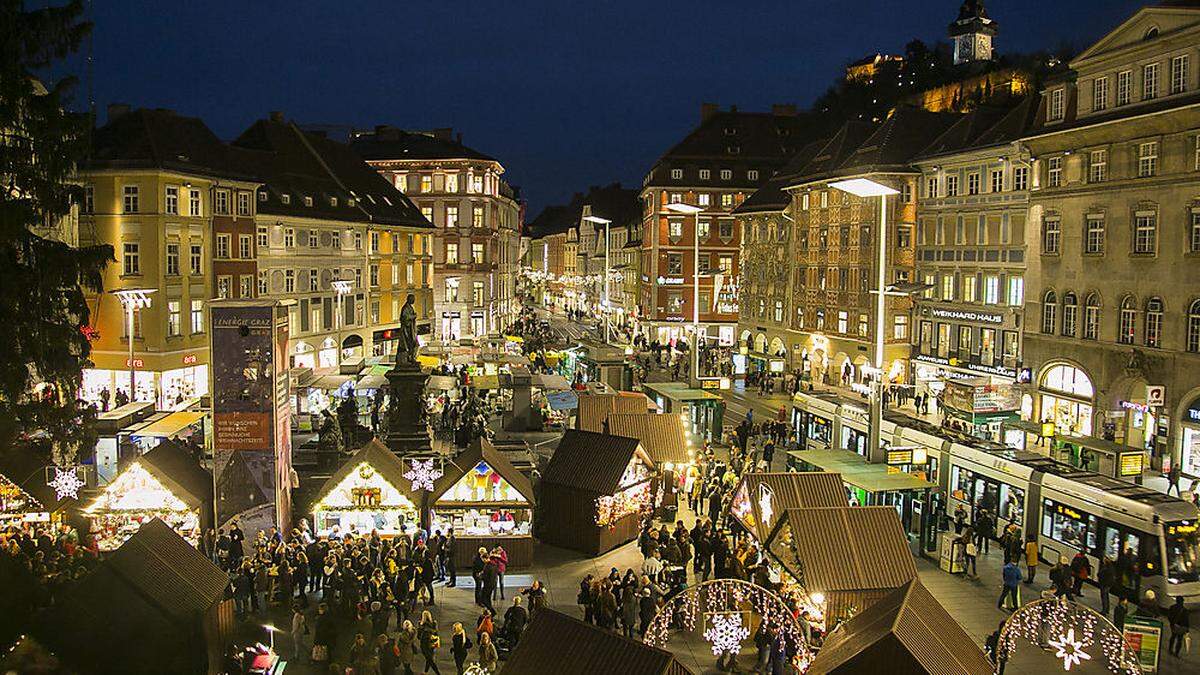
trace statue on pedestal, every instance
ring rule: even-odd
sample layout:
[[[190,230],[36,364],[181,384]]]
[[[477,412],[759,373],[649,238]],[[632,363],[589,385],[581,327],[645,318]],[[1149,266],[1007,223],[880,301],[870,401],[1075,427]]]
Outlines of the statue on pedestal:
[[[428,454],[431,450],[430,435],[424,412],[424,389],[428,377],[421,369],[417,362],[417,315],[414,305],[415,297],[410,293],[400,313],[399,333],[395,365],[386,375],[389,382],[389,403],[387,413],[387,431],[385,442],[391,451],[399,455]]]

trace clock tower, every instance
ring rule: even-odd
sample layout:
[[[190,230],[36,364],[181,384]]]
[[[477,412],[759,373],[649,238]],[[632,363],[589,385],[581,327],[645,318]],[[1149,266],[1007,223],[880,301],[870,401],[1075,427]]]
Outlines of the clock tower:
[[[992,41],[998,30],[998,24],[988,16],[982,0],[965,0],[961,6],[957,20],[950,24],[948,34],[954,45],[954,65],[991,60],[993,56]]]

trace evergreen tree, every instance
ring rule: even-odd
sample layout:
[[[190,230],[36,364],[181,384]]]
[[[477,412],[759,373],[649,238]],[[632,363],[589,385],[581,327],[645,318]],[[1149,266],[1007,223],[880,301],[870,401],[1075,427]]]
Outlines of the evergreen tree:
[[[89,309],[84,292],[100,293],[104,266],[114,258],[111,246],[77,247],[38,235],[71,217],[83,188],[71,178],[86,153],[90,118],[65,110],[75,81],[71,76],[50,80],[50,69],[77,50],[92,26],[81,20],[82,2],[73,0],[64,5],[27,11],[22,0],[0,0],[0,147],[0,178],[5,184],[0,193],[0,343],[6,351],[0,362],[0,453],[9,452],[20,438],[43,440],[57,463],[74,462],[80,449],[95,445],[94,409],[77,399],[83,368],[88,363],[89,343],[81,329],[89,324]]]

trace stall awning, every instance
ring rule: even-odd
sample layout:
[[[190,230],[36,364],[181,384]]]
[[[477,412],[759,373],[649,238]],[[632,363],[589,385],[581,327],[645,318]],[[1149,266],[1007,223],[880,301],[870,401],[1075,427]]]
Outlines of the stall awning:
[[[471,377],[471,387],[478,389],[499,389],[500,387],[499,379],[498,375],[477,375]]]
[[[387,378],[381,375],[366,375],[359,380],[356,386],[359,389],[382,389],[387,387]]]
[[[578,396],[572,391],[561,391],[551,392],[546,395],[549,405],[552,410],[573,410],[578,408]]]
[[[187,411],[172,413],[136,431],[133,435],[144,437],[172,438],[188,427],[195,424],[204,418],[204,413]]]
[[[569,383],[566,378],[556,374],[551,374],[539,373],[532,376],[532,382],[533,386],[538,387],[544,390],[568,390],[571,388]]]
[[[440,364],[441,360],[440,357],[421,354],[416,357],[418,364],[423,367],[434,368]]]
[[[331,374],[322,376],[317,378],[307,386],[314,388],[332,391],[338,389],[344,384],[352,379],[351,376]]]
[[[426,389],[439,390],[451,390],[456,388],[457,381],[455,377],[443,375],[433,375],[428,378],[426,385]]]
[[[915,475],[898,471],[889,472],[890,467],[885,464],[869,464],[863,456],[849,450],[806,450],[788,452],[789,456],[824,471],[840,473],[845,484],[861,489],[869,493],[879,493],[910,490],[921,490],[935,488],[934,484]]]

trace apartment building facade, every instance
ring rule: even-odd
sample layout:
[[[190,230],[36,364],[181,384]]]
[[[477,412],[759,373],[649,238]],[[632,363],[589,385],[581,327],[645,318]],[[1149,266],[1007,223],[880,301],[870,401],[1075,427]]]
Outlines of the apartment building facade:
[[[521,221],[524,213],[516,190],[501,178],[505,170],[498,160],[462,144],[461,135],[454,137],[451,129],[416,132],[381,126],[370,132],[357,132],[351,144],[355,151],[417,205],[422,215],[435,226],[433,245],[434,334],[444,342],[466,337],[480,337],[503,330],[517,317],[520,304],[516,294],[516,276],[519,265]]]
[[[1069,62],[1069,70],[1044,85],[1036,126],[1024,140],[1033,161],[1027,246],[1031,259],[1026,300],[1025,356],[1034,376],[1030,389],[1034,419],[1053,422],[1061,433],[1100,437],[1152,451],[1156,463],[1179,462],[1185,475],[1200,475],[1200,264],[1200,45],[1200,8],[1174,3],[1144,8]]]

